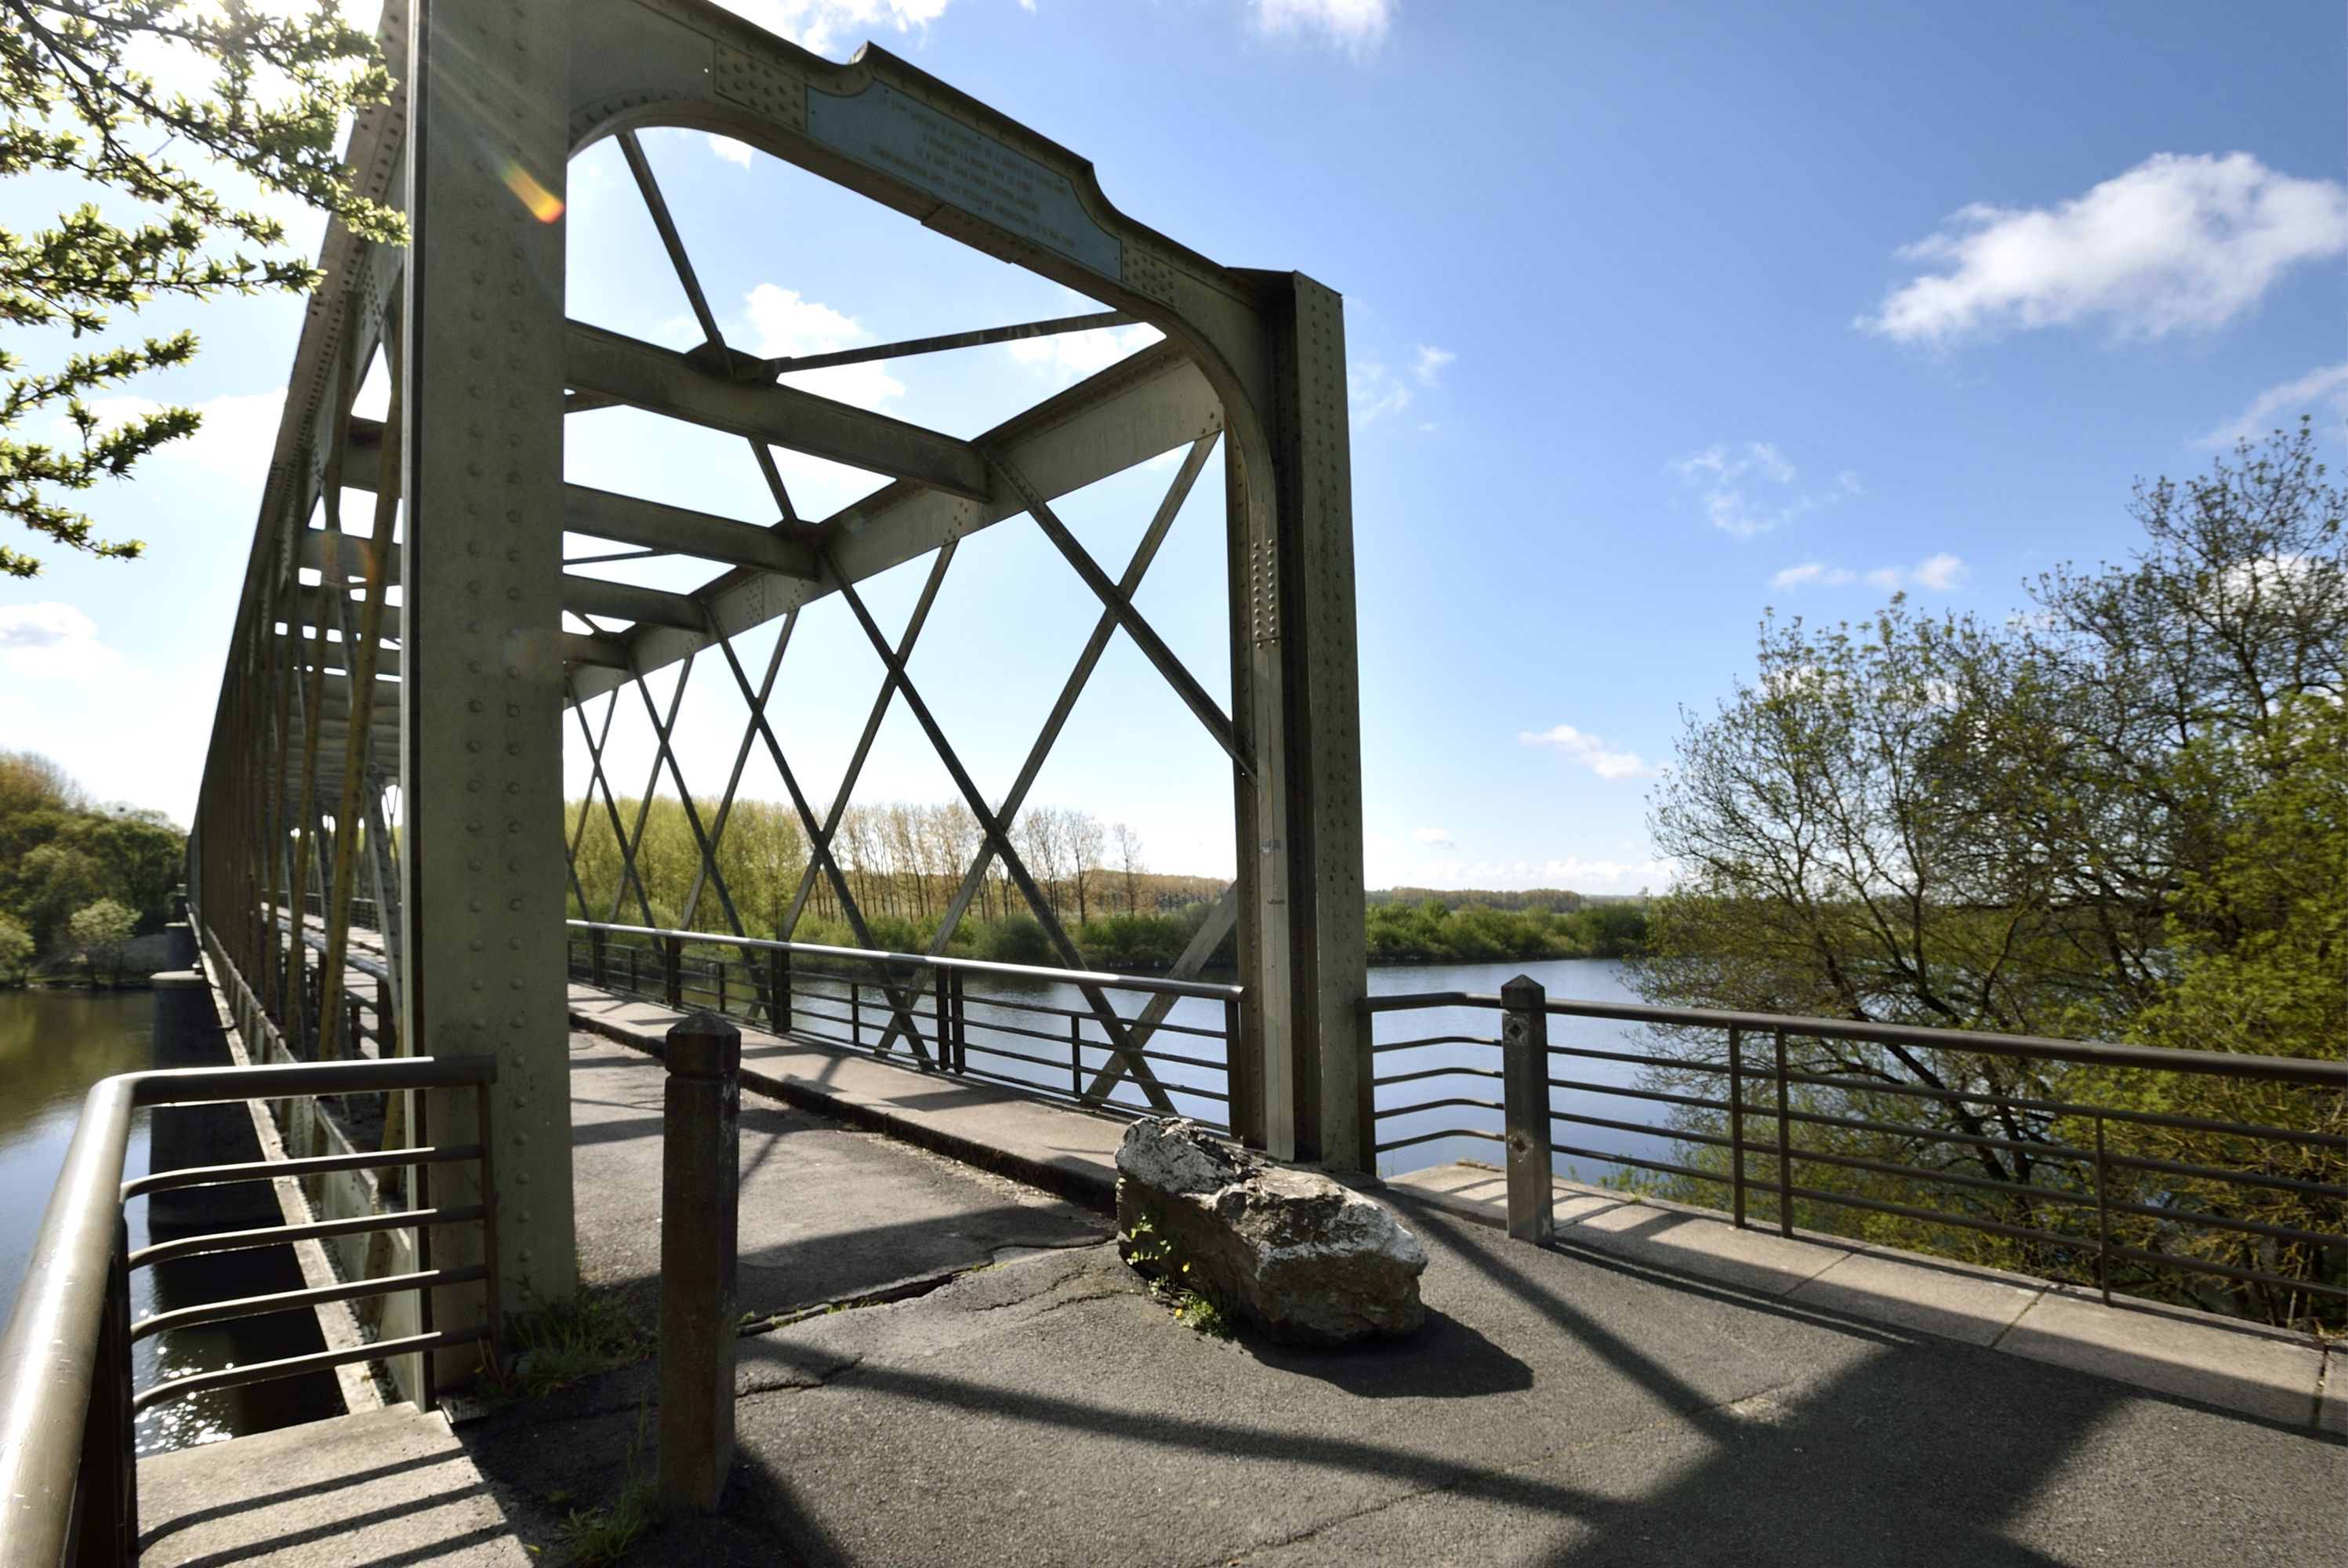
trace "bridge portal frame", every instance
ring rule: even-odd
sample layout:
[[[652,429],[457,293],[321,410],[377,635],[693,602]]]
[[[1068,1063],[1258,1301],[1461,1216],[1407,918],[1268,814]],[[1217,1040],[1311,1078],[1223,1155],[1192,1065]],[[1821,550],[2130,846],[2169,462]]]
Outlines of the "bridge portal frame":
[[[1218,435],[1225,465],[1233,707],[1218,736],[1232,757],[1245,1054],[1233,1063],[1233,1126],[1277,1156],[1366,1169],[1354,1005],[1365,993],[1358,724],[1343,304],[1303,274],[1225,268],[1118,213],[1084,160],[880,48],[831,63],[696,0],[393,0],[383,30],[403,88],[354,132],[351,159],[368,191],[409,213],[414,244],[403,254],[330,232],[324,258],[332,280],[305,321],[238,621],[197,823],[193,892],[207,929],[288,1017],[332,996],[361,878],[378,900],[403,1050],[498,1057],[503,1138],[494,1167],[504,1300],[521,1308],[572,1293],[561,770],[565,711],[761,624],[863,578],[1024,513],[1054,531],[1050,498],[1187,443],[1193,472]],[[673,125],[730,136],[1157,327],[1167,339],[968,444],[903,428],[744,372],[716,335],[672,233],[664,232],[713,342],[683,356],[565,321],[562,206],[571,159],[616,135],[667,230],[633,133]],[[564,484],[564,412],[618,401],[880,468],[900,480],[837,517],[759,530]],[[562,573],[564,530],[673,537],[727,530],[741,565],[690,597],[633,589],[639,623],[619,636],[565,632],[562,614],[601,586]],[[349,411],[357,375],[380,344],[395,371],[392,415],[374,427]],[[325,903],[325,955],[314,983],[283,926],[309,887]],[[470,1109],[454,1096],[418,1109],[435,1140],[469,1138]],[[1147,647],[1148,628],[1094,568],[1104,609]],[[367,537],[342,525],[343,490],[376,492]],[[479,1309],[454,1296],[435,1305],[442,1323]],[[381,806],[394,779],[401,803],[395,834]]]

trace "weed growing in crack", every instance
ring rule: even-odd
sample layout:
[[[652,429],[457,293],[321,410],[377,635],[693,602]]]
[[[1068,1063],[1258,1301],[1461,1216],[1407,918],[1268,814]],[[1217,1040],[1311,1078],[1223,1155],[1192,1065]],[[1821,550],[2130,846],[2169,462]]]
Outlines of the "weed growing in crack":
[[[568,1508],[558,1530],[559,1539],[573,1568],[608,1568],[657,1522],[652,1479],[642,1472],[640,1464],[646,1436],[648,1407],[640,1400],[634,1438],[630,1446],[623,1488],[609,1502],[582,1508]]]
[[[509,1338],[516,1352],[513,1371],[503,1390],[509,1398],[537,1398],[592,1375],[635,1364],[652,1354],[652,1342],[612,1292],[582,1286],[572,1303],[511,1319]]]
[[[1170,1310],[1177,1320],[1199,1333],[1219,1339],[1231,1339],[1237,1327],[1233,1314],[1214,1294],[1189,1260],[1181,1256],[1179,1245],[1147,1216],[1137,1219],[1118,1243],[1122,1259],[1148,1279],[1151,1295]]]

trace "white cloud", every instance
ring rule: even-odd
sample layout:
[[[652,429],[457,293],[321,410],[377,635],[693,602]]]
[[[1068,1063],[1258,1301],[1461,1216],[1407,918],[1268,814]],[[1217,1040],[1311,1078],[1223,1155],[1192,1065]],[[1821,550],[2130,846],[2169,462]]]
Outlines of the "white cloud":
[[[1431,387],[1437,385],[1439,373],[1457,359],[1455,352],[1422,345],[1416,348],[1413,373],[1420,384]]]
[[[123,655],[99,642],[96,624],[77,607],[62,602],[50,601],[0,607],[0,665],[19,676],[45,678],[112,676],[131,673]]]
[[[1018,363],[1051,372],[1063,383],[1098,372],[1161,339],[1162,332],[1147,323],[1118,328],[1100,328],[1013,341],[1009,346],[1011,356]]]
[[[1357,55],[1375,47],[1385,36],[1396,10],[1395,0],[1251,0],[1257,26],[1265,33],[1280,36],[1317,34]]]
[[[1437,828],[1422,828],[1416,830],[1413,836],[1415,841],[1422,845],[1433,847],[1456,848],[1455,841],[1447,830]]]
[[[1618,748],[1570,725],[1561,724],[1547,731],[1520,733],[1520,742],[1552,748],[1571,765],[1586,769],[1605,779],[1622,779],[1655,777],[1657,772],[1632,751]]]
[[[2149,338],[2185,329],[2214,329],[2248,310],[2292,266],[2348,252],[2348,189],[2332,181],[2293,179],[2240,151],[2224,156],[2161,154],[2052,210],[1967,205],[1940,232],[1897,253],[1903,259],[1945,266],[1890,290],[1879,312],[1855,325],[1895,340],[1940,346],[1980,332],[2064,325],[2101,318],[2120,338]]]
[[[1348,386],[1353,422],[1364,426],[1386,414],[1400,412],[1411,401],[1411,392],[1380,363],[1374,361],[1356,361],[1348,370]]]
[[[2318,368],[2298,378],[2261,392],[2237,418],[2200,437],[2196,444],[2206,447],[2226,447],[2263,433],[2277,414],[2296,413],[2321,402],[2327,403],[2333,416],[2348,418],[2348,361],[2338,365]]]
[[[758,341],[753,352],[767,357],[795,356],[833,352],[870,340],[870,335],[857,322],[818,302],[805,299],[794,291],[768,284],[757,285],[746,298],[749,321]],[[867,409],[876,409],[906,391],[880,361],[786,375],[784,382]]]
[[[1838,587],[1861,580],[1879,589],[1892,593],[1911,586],[1936,592],[1952,592],[1970,577],[1970,569],[1954,554],[1941,552],[1910,567],[1883,566],[1859,574],[1849,569],[1813,561],[1782,570],[1772,578],[1773,588],[1788,589],[1814,586]]]
[[[1704,512],[1714,526],[1735,538],[1748,539],[1772,531],[1851,494],[1862,493],[1857,477],[1848,471],[1838,474],[1832,488],[1815,493],[1796,492],[1792,488],[1799,473],[1771,442],[1752,442],[1738,446],[1721,444],[1682,457],[1669,465],[1687,486],[1700,490]]]
[[[1867,573],[1868,583],[1878,583],[1879,587],[1902,587],[1909,583],[1941,594],[1961,586],[1973,571],[1945,550],[1935,556],[1929,556],[1905,571],[1888,566],[1879,573]],[[1888,583],[1879,583],[1879,577],[1888,577]]]
[[[905,33],[923,31],[946,10],[953,0],[725,0],[725,7],[812,51],[820,52],[861,41],[877,29]]]
[[[732,138],[710,132],[707,138],[709,146],[718,158],[747,169],[752,165],[756,153],[755,150],[747,144]]]
[[[1677,873],[1676,861],[1651,856],[1640,861],[1586,860],[1570,854],[1562,860],[1551,859],[1542,868],[1543,879],[1580,892],[1632,892],[1653,886],[1657,882],[1668,882]]]
[[[1587,859],[1571,853],[1562,859],[1470,861],[1457,858],[1425,861],[1395,881],[1436,887],[1516,888],[1548,887],[1598,893],[1631,893],[1671,881],[1678,873],[1675,861],[1649,856],[1642,860]]]

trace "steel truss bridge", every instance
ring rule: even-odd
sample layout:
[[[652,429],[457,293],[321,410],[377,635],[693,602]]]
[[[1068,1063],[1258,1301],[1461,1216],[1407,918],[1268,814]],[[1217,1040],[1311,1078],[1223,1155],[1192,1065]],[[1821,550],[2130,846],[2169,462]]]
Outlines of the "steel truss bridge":
[[[1223,267],[1117,212],[1082,159],[878,48],[835,65],[697,0],[393,0],[382,26],[400,93],[356,125],[348,158],[366,193],[408,214],[412,244],[380,248],[332,228],[296,355],[234,624],[191,851],[193,915],[213,967],[289,1055],[326,1059],[355,1054],[353,975],[376,976],[372,1053],[496,1058],[497,1129],[486,1193],[435,1190],[438,1203],[492,1202],[500,1218],[489,1260],[446,1242],[441,1264],[488,1264],[508,1307],[565,1301],[574,1290],[567,1068],[568,902],[578,890],[563,803],[566,728],[585,747],[593,800],[623,848],[623,914],[656,925],[633,861],[645,818],[623,813],[602,753],[614,710],[640,707],[654,736],[654,779],[681,799],[698,855],[699,927],[746,935],[718,856],[746,758],[763,753],[784,781],[811,853],[793,915],[820,876],[862,941],[870,933],[830,845],[883,716],[911,715],[979,829],[938,946],[989,875],[1007,876],[1069,970],[1078,956],[1008,830],[1104,652],[1121,631],[1230,761],[1237,881],[1171,977],[1178,985],[1234,930],[1241,970],[1228,1043],[1229,1125],[1274,1154],[1358,1170],[1368,1161],[1355,1008],[1365,989],[1348,445],[1342,301],[1304,275]],[[1097,312],[796,358],[762,358],[727,343],[638,138],[656,127],[728,136],[1098,303]],[[997,525],[1036,529],[1097,599],[1089,634],[1006,793],[983,796],[907,668],[912,645],[963,541]],[[1163,339],[965,440],[784,383],[789,373],[1139,322]],[[572,160],[614,139],[705,339],[683,353],[566,318],[563,203]],[[772,514],[752,521],[565,482],[565,418],[623,405],[746,441],[771,490]],[[810,799],[791,768],[781,652],[802,609],[836,595],[885,671],[849,772],[830,802]],[[1135,607],[1135,593],[1177,511],[1210,463],[1220,463],[1227,513],[1229,709]],[[1054,510],[1071,492],[1169,453],[1170,480],[1128,562],[1097,560]],[[749,717],[714,813],[688,784],[673,740],[686,676],[697,665],[739,695]],[[1098,985],[1076,987],[1107,1057],[1086,1096],[1124,1084],[1164,1103],[1143,1047],[1171,995],[1128,1015]],[[881,487],[830,516],[800,513],[774,458],[778,448],[872,472]],[[565,569],[565,536],[621,554],[706,562],[707,580],[688,593]],[[429,1090],[392,1109],[385,1137],[473,1141],[477,1096]],[[916,607],[892,636],[861,589],[890,568],[928,562]],[[390,376],[385,418],[353,414],[363,376],[379,355]],[[484,1311],[478,1284],[436,1303],[444,1325]],[[736,639],[780,620],[771,656],[746,659]],[[884,986],[883,1007],[902,1019],[910,999]]]

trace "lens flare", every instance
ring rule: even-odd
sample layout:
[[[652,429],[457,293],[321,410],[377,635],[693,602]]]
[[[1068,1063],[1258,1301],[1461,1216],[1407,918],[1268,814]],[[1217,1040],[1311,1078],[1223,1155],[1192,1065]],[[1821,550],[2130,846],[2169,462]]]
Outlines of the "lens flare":
[[[519,163],[508,160],[503,172],[504,182],[523,203],[539,222],[550,223],[560,218],[565,210],[565,202],[547,189]]]

